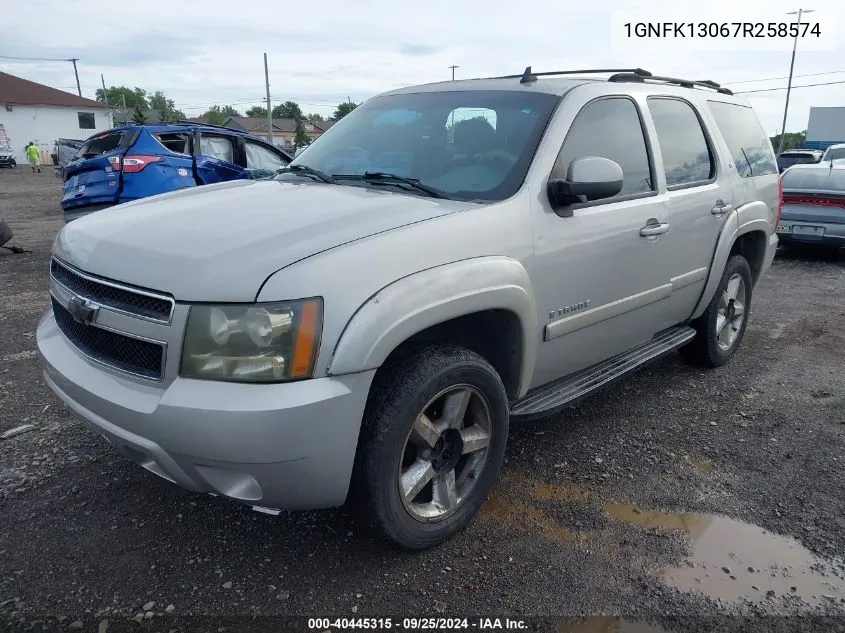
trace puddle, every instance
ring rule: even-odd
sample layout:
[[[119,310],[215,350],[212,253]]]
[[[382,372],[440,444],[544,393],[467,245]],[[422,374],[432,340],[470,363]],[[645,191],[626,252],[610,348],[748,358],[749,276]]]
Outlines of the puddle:
[[[616,617],[591,617],[580,621],[571,621],[563,622],[557,629],[557,633],[672,633],[666,629],[660,626],[647,623],[628,620]]]
[[[604,511],[613,518],[650,530],[680,530],[691,540],[692,554],[680,567],[664,569],[658,574],[666,583],[681,590],[704,593],[712,598],[733,601],[744,599],[757,602],[786,595],[797,597],[811,604],[845,599],[845,564],[841,561],[826,560],[814,555],[795,539],[774,534],[756,526],[720,516],[689,513],[671,513],[644,511],[631,504],[604,504]]]
[[[533,497],[539,500],[557,502],[586,502],[594,499],[596,495],[595,489],[591,485],[571,483],[560,483],[554,484],[535,481],[519,473],[512,473],[507,478],[515,484],[521,487],[530,489]]]

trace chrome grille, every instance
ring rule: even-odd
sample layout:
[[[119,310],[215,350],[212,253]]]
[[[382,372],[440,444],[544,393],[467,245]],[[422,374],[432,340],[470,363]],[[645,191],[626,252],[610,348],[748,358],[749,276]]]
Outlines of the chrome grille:
[[[165,355],[164,345],[120,334],[94,325],[87,325],[76,321],[68,310],[61,305],[56,299],[52,297],[52,306],[55,319],[60,330],[69,341],[88,357],[118,370],[158,381],[162,378]]]
[[[166,296],[90,277],[54,259],[51,262],[51,275],[55,281],[61,284],[76,294],[100,305],[141,318],[170,324],[175,300]]]

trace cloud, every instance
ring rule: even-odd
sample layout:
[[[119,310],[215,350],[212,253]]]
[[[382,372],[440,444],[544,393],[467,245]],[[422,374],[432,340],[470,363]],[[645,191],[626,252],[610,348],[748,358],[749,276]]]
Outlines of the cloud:
[[[323,0],[317,12],[295,17],[273,0],[254,0],[248,5],[236,5],[227,0],[205,0],[201,6],[176,7],[171,0],[147,0],[131,15],[116,15],[114,0],[89,0],[80,4],[57,0],[29,0],[4,15],[3,55],[77,58],[84,96],[93,96],[103,73],[106,83],[164,90],[188,114],[198,114],[212,104],[237,103],[240,109],[261,101],[265,93],[263,55],[268,52],[272,100],[298,99],[306,110],[329,115],[337,104],[351,97],[356,102],[395,87],[450,79],[450,65],[457,64],[456,78],[520,73],[529,64],[536,70],[602,67],[643,67],[657,74],[713,79],[721,84],[787,75],[791,51],[763,52],[691,52],[678,47],[639,52],[613,50],[611,43],[611,11],[629,10],[671,21],[682,18],[684,5],[673,0],[602,0],[576,4],[537,0],[519,3],[492,3],[487,0],[430,0],[425,3],[397,5],[395,0],[373,0],[351,3],[340,0]],[[64,89],[76,90],[72,67],[69,63],[17,63],[0,59],[1,70]],[[792,94],[787,129],[798,130],[805,128],[810,105],[843,105],[841,86],[796,89]],[[798,51],[795,66],[796,75],[845,69],[842,42],[835,52]],[[785,92],[748,94],[769,135],[780,129]],[[792,0],[745,0],[742,14],[769,20],[791,19],[783,14],[794,9]],[[845,23],[845,6],[837,0],[814,0],[815,15],[829,31]],[[692,5],[715,21],[730,21],[737,17],[735,1],[710,0],[704,5]],[[787,82],[780,80],[730,85],[734,90],[779,87]],[[845,79],[845,74],[795,79],[795,85]]]

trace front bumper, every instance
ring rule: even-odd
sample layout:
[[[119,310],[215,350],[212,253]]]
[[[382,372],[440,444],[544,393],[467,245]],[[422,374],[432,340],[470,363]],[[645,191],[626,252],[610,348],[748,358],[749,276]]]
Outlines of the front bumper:
[[[61,334],[50,311],[42,318],[37,331],[37,345],[47,384],[91,429],[101,435],[123,454],[150,471],[186,489],[223,496],[266,509],[314,509],[343,505],[348,491],[362,416],[374,371],[274,385],[252,385],[176,378],[165,386],[121,375],[84,358]]]

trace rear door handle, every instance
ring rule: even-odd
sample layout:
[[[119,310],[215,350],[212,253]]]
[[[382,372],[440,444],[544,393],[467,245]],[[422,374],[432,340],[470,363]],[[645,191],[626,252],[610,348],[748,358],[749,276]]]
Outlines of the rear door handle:
[[[715,215],[721,215],[729,212],[734,209],[733,205],[724,203],[722,200],[717,200],[716,205],[711,209],[711,213]]]
[[[649,223],[645,226],[641,228],[639,232],[641,236],[653,236],[663,234],[669,231],[670,225],[667,223]]]

